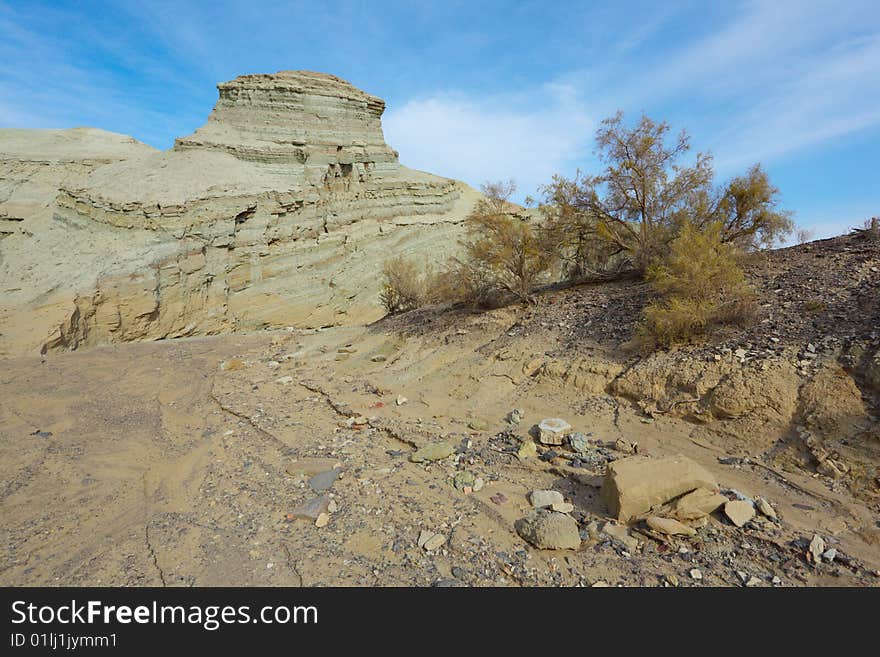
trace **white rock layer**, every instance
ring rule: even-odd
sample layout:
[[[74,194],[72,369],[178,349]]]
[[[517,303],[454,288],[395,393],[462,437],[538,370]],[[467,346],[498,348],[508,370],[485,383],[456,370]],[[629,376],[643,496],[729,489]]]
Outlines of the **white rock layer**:
[[[0,131],[0,170],[18,172],[0,182],[0,244],[0,274],[15,294],[5,297],[0,315],[13,329],[0,336],[0,354],[25,347],[69,348],[102,342],[216,333],[233,330],[291,326],[306,328],[373,321],[383,314],[377,301],[383,261],[396,254],[439,260],[455,251],[463,220],[480,196],[465,184],[402,167],[383,137],[381,122],[384,102],[331,75],[286,70],[274,75],[250,75],[219,85],[220,98],[206,125],[176,142],[173,149],[161,152],[126,137],[100,131],[56,131],[51,140],[44,131]],[[47,147],[32,145],[50,144],[55,169],[42,179],[35,172]],[[26,197],[35,180],[43,181],[39,198],[23,208],[17,199]],[[3,212],[16,214],[15,229],[5,228]]]

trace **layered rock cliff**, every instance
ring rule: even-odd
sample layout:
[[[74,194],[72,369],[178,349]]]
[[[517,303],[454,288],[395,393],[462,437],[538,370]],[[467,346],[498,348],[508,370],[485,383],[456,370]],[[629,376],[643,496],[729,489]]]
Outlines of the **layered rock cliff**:
[[[219,86],[220,98],[206,125],[177,141],[171,150],[159,152],[142,145],[58,181],[57,196],[43,211],[42,230],[32,236],[15,235],[0,243],[0,267],[7,282],[31,270],[36,278],[0,309],[9,324],[38,326],[28,337],[28,347],[67,348],[110,341],[171,337],[267,327],[313,327],[369,321],[383,314],[377,300],[382,262],[393,253],[439,259],[454,251],[462,222],[479,195],[463,183],[407,169],[384,140],[381,124],[384,102],[335,77],[303,71],[286,71],[273,75],[246,75]],[[51,227],[57,262],[50,264],[33,252],[33,239],[45,241]],[[0,133],[0,162],[9,163],[10,151]],[[46,318],[35,317],[34,306],[53,309]]]

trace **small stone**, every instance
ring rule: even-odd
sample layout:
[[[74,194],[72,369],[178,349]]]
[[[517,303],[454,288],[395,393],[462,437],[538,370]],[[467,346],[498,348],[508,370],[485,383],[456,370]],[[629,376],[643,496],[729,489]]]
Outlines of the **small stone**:
[[[338,505],[336,501],[331,499],[327,507],[327,512],[330,513],[335,513],[338,509]]]
[[[336,468],[314,475],[308,482],[309,486],[316,492],[321,492],[330,489],[333,485],[341,472],[341,468]]]
[[[558,503],[550,504],[550,508],[554,511],[567,514],[572,512],[574,509],[574,505],[568,502],[562,502]]]
[[[831,548],[822,553],[822,558],[829,563],[834,561],[838,553],[837,548]]]
[[[757,497],[755,501],[757,509],[765,516],[774,520],[778,518],[776,512],[770,504],[765,499],[761,497]]]
[[[517,521],[515,527],[518,534],[535,547],[541,549],[577,549],[580,545],[580,536],[577,523],[571,516],[542,509],[535,509],[527,516]]]
[[[534,508],[542,508],[549,507],[555,504],[564,502],[564,497],[560,492],[553,490],[535,490],[530,493],[529,498],[530,502]]]
[[[822,555],[826,550],[826,545],[824,539],[815,533],[809,545],[809,554],[812,558],[812,563],[819,563]]]
[[[771,581],[772,581],[772,584],[777,586],[782,584],[782,580],[777,576],[774,576]]]
[[[429,552],[437,549],[443,545],[447,540],[445,535],[437,533],[432,536],[424,543],[423,548],[424,550]]]
[[[574,432],[568,436],[569,444],[574,451],[579,454],[584,454],[590,452],[590,445],[587,436],[581,432]]]
[[[478,492],[484,488],[485,484],[484,480],[482,478],[478,477],[474,480],[473,489],[474,492]]]
[[[603,580],[600,580],[591,585],[591,588],[607,588],[611,587],[611,585]]]
[[[524,440],[521,444],[517,452],[517,457],[522,460],[533,458],[537,455],[537,448],[535,444],[532,440]]]
[[[615,450],[623,453],[630,454],[634,454],[638,452],[638,443],[632,443],[628,441],[621,439],[616,439],[614,446]]]
[[[417,463],[428,461],[436,461],[444,459],[452,455],[455,450],[455,445],[452,441],[437,443],[423,447],[410,455],[410,461]]]
[[[699,488],[684,495],[676,500],[672,508],[672,515],[681,520],[695,520],[706,516],[713,512],[728,501],[726,497],[706,488]]]
[[[695,568],[690,570],[689,573],[692,579],[699,581],[702,580],[703,576],[700,570]]]
[[[381,363],[387,361],[387,357],[383,355],[376,355],[371,358],[371,362],[377,363]]]
[[[396,397],[396,404],[397,406],[401,406],[407,403],[408,399],[404,396],[400,395]]]
[[[286,517],[290,520],[301,519],[315,521],[322,514],[328,511],[330,500],[328,496],[321,496],[312,499],[297,507]]]
[[[691,536],[696,535],[696,530],[674,519],[655,516],[647,517],[646,523],[652,529],[660,533],[668,535],[684,535]]]
[[[559,418],[549,418],[541,421],[538,425],[538,438],[541,443],[548,445],[562,445],[566,436],[571,430],[571,425],[567,422]]]
[[[548,463],[554,461],[552,460],[556,458],[560,455],[554,450],[550,449],[541,454],[539,458],[540,460]]]
[[[315,522],[316,527],[321,528],[325,526],[329,523],[330,519],[330,515],[327,513],[321,513],[318,517]]]
[[[607,523],[602,527],[602,532],[606,535],[620,542],[629,550],[634,550],[639,546],[639,541],[630,535],[626,526],[611,523]]]
[[[524,410],[516,408],[510,411],[507,416],[507,422],[513,425],[518,425],[522,420],[524,416]]]
[[[423,548],[426,542],[433,536],[434,536],[435,532],[427,530],[421,530],[417,543],[419,548]]]
[[[468,424],[469,428],[475,431],[486,431],[488,428],[488,424],[485,420],[479,419],[472,419]]]
[[[490,500],[497,505],[501,505],[507,502],[508,498],[504,494],[499,492],[494,495],[490,497]]]
[[[464,491],[467,487],[472,490],[476,479],[475,475],[473,473],[466,471],[458,471],[453,478],[453,485],[456,489]]]
[[[728,501],[725,505],[724,510],[725,514],[735,526],[742,527],[752,519],[755,515],[755,508],[751,503],[741,500]]]
[[[276,378],[276,383],[282,384],[284,385],[289,384],[293,382],[293,377],[291,376],[284,376],[277,379]]]
[[[745,586],[748,587],[757,587],[763,585],[763,581],[755,576],[752,576],[746,581]]]
[[[842,477],[845,473],[844,467],[839,463],[829,458],[825,458],[817,467],[817,472],[830,478],[835,479]]]

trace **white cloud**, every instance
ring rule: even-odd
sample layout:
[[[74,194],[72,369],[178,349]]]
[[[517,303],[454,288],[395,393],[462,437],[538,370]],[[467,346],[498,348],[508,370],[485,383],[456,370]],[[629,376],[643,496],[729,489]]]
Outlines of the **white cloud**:
[[[478,98],[461,94],[440,94],[410,101],[388,111],[383,121],[387,143],[400,152],[400,160],[405,166],[463,180],[475,186],[485,181],[512,178],[518,183],[519,197],[535,193],[538,186],[549,182],[553,174],[565,172],[590,151],[595,123],[571,87],[562,85],[546,85],[528,95],[521,94]],[[523,100],[530,96],[539,106],[528,105]]]
[[[615,94],[628,107],[644,102],[675,99],[685,115],[694,114],[689,127],[703,133],[704,141],[697,148],[710,148],[715,153],[718,172],[725,175],[756,161],[767,162],[829,140],[880,124],[880,24],[874,0],[841,4],[818,0],[752,0],[739,6],[736,17],[722,28],[702,38],[687,42],[668,58],[662,59]],[[699,112],[707,103],[723,111]]]
[[[809,67],[798,76],[772,89],[767,96],[719,135],[717,150],[719,154],[719,169],[725,170],[760,160],[770,160],[837,137],[841,137],[880,124],[880,33],[869,38],[857,39],[834,48],[810,63]]]

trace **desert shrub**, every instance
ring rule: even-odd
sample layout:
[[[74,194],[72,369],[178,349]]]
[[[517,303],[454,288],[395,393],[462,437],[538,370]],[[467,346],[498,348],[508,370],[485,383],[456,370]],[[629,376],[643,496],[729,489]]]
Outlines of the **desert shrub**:
[[[486,183],[481,188],[486,198],[480,201],[466,220],[467,232],[464,261],[457,263],[445,272],[445,280],[462,290],[469,301],[486,301],[487,297],[508,293],[522,301],[528,301],[538,278],[551,267],[553,261],[548,252],[543,232],[533,225],[529,217],[513,213],[508,199],[515,189],[515,184],[509,183]]]
[[[428,303],[439,304],[447,303],[468,305],[486,309],[500,307],[511,300],[511,294],[497,285],[493,277],[488,275],[485,269],[476,267],[468,261],[451,258],[444,266],[426,279],[426,299]]]
[[[814,230],[802,227],[797,229],[795,233],[795,239],[798,244],[804,244],[814,239],[815,234]]]
[[[692,339],[714,325],[743,322],[750,318],[754,311],[754,295],[738,263],[738,251],[734,245],[723,241],[721,223],[715,223],[701,228],[688,224],[683,227],[678,237],[671,243],[669,253],[648,266],[646,276],[660,296],[646,307],[637,335],[644,347],[667,346]]]
[[[622,112],[601,122],[596,135],[598,154],[606,169],[597,175],[578,172],[572,180],[557,176],[543,189],[547,205],[556,211],[548,226],[564,237],[561,241],[567,257],[589,263],[592,257],[599,256],[599,264],[610,258],[624,258],[628,267],[641,271],[658,256],[664,253],[682,219],[709,186],[712,178],[711,156],[699,153],[693,166],[686,166],[680,161],[690,147],[686,132],[670,139],[670,125],[644,117],[631,129],[624,124]],[[602,243],[603,249],[589,253],[583,246],[596,241]]]
[[[403,257],[398,257],[384,261],[383,269],[384,282],[380,296],[380,300],[386,311],[390,314],[402,312],[420,307],[425,302],[425,276],[416,263]]]
[[[600,273],[626,267],[643,273],[649,264],[668,252],[670,244],[686,224],[704,227],[718,223],[722,242],[731,242],[743,251],[770,245],[793,230],[790,213],[778,209],[778,191],[758,164],[744,174],[717,188],[713,182],[714,174],[711,155],[698,153],[691,165],[682,161],[690,147],[689,136],[683,131],[673,138],[668,123],[655,121],[644,115],[634,127],[625,126],[621,112],[601,123],[596,135],[598,153],[605,170],[594,176],[578,171],[572,180],[558,175],[543,189],[547,229],[555,234],[560,256],[574,275]]]
[[[792,233],[795,227],[790,212],[778,209],[779,199],[779,189],[770,183],[768,176],[759,164],[755,164],[745,175],[733,179],[721,190],[707,215],[707,222],[720,221],[723,241],[732,243],[744,250],[754,250],[764,247],[771,247],[784,237]]]
[[[478,210],[468,218],[468,241],[466,245],[467,269],[471,281],[476,283],[476,287],[486,290],[507,291],[523,302],[528,301],[539,276],[549,268],[550,260],[547,256],[542,239],[526,219],[504,214],[484,214]]]

